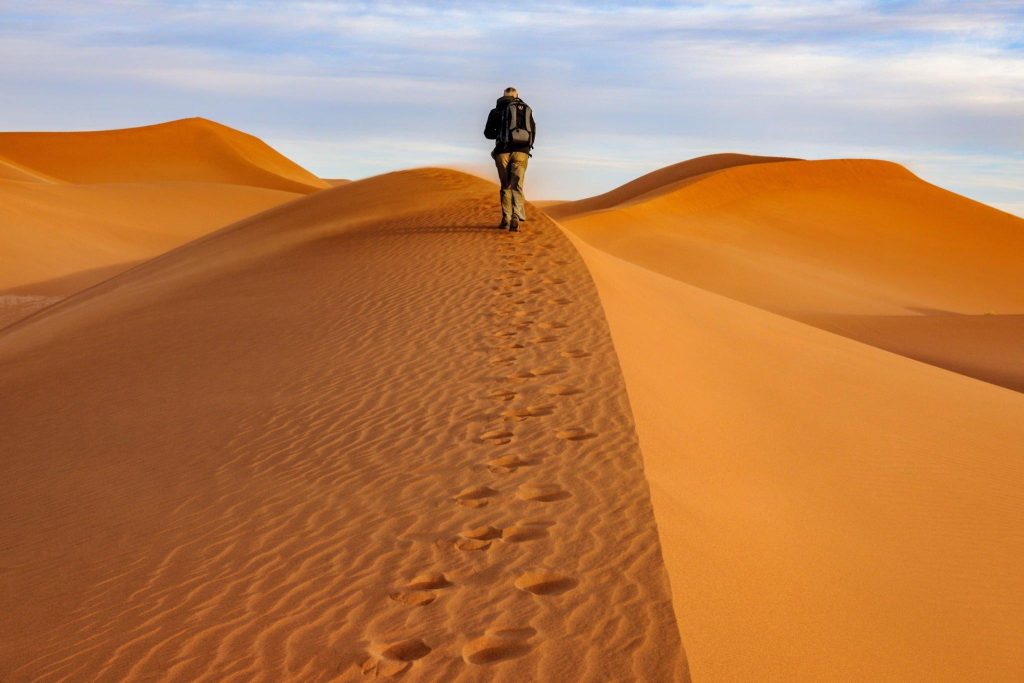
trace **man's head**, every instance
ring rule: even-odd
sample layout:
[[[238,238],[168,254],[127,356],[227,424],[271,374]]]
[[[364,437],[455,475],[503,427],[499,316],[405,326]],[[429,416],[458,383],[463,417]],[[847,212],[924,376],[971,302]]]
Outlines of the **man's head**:
[[[510,97],[518,97],[518,92],[516,88],[511,86],[504,89],[504,95]]]

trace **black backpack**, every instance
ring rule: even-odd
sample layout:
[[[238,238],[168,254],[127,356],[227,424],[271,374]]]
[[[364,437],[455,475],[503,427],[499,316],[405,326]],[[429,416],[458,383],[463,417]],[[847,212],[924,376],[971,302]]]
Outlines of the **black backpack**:
[[[534,132],[532,108],[521,100],[517,99],[510,102],[501,114],[501,122],[497,132],[497,140],[499,147],[505,150],[510,150],[514,147],[532,149],[534,142]]]

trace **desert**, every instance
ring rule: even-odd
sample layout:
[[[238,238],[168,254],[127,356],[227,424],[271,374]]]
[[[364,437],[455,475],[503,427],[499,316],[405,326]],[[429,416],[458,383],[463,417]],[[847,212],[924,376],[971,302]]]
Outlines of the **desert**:
[[[398,171],[342,184],[321,181],[249,135],[196,118],[123,131],[60,134],[60,159],[44,135],[3,134],[5,239],[19,269],[5,272],[8,324],[0,332],[5,567],[0,671],[5,680],[354,680],[869,680],[1011,679],[1024,672],[1020,639],[1024,421],[1019,334],[1024,294],[1017,280],[1024,230],[1021,219],[935,187],[891,162],[717,155],[676,164],[592,199],[531,205],[522,235],[494,231],[494,183],[443,167]],[[37,311],[17,309],[18,293],[47,298]],[[870,256],[879,241],[890,241],[885,261]]]

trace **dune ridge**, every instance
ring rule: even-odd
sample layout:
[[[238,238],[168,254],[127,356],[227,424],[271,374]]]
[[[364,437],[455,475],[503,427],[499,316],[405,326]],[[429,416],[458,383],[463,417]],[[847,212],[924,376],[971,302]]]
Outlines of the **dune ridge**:
[[[496,232],[494,185],[456,172],[425,168],[349,183],[251,217],[157,257],[0,332],[0,450],[16,454],[1,464],[4,508],[18,511],[0,527],[0,541],[9,550],[2,603],[0,676],[6,679],[137,680],[159,675],[168,680],[354,680],[401,675],[403,680],[688,680],[688,676],[622,378],[592,281],[570,243],[534,207],[523,235]]]
[[[682,636],[695,680],[1015,680],[1024,674],[1024,649],[1019,638],[1024,595],[1017,568],[1024,559],[1024,468],[1024,395],[877,349],[722,296],[647,269],[573,237],[596,281],[629,391]]]
[[[1024,221],[930,185],[896,164],[870,160],[782,161],[738,166],[656,186],[604,208],[562,206],[561,222],[594,275],[629,391],[681,631],[696,680],[1016,680],[1024,675],[1021,632],[1024,594],[1016,568],[1024,559],[1024,395],[1018,393],[1024,368],[1019,340],[1024,291],[1018,276],[1024,247]]]
[[[1012,388],[1024,385],[1024,350],[1017,350],[1007,363],[1002,355],[1020,335],[1015,316],[1024,313],[1024,287],[1019,286],[1020,254],[1024,253],[1024,220],[931,185],[895,163],[872,160],[797,161],[736,166],[696,177],[682,183],[649,188],[643,196],[603,210],[573,213],[562,206],[561,223],[592,245],[669,277],[890,350]],[[938,336],[905,333],[916,317],[928,315],[950,332],[979,314],[987,317],[985,334],[971,336],[970,344],[948,345]]]
[[[230,183],[298,193],[308,193],[327,188],[328,184],[277,152],[258,138],[201,117],[196,117],[140,127],[99,131],[0,133],[0,158],[64,181],[81,184],[156,181],[176,181]]]
[[[683,182],[690,181],[706,174],[741,165],[769,163],[795,160],[788,157],[775,157],[728,153],[719,153],[694,158],[658,169],[626,183],[606,193],[575,201],[561,202],[546,208],[546,212],[552,217],[558,220],[588,212],[612,208],[643,198],[650,193],[669,191]]]
[[[207,232],[329,186],[254,137],[204,119],[193,118],[138,128],[89,132],[51,133],[0,133],[0,249],[6,256],[0,275],[0,328],[53,302]]]

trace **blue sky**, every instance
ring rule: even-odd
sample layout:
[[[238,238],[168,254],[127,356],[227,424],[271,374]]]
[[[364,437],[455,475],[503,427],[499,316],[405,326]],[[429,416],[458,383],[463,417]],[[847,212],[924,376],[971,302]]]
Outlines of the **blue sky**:
[[[929,181],[1024,216],[1024,1],[752,2],[353,2],[230,0],[75,2],[0,0],[0,130],[66,130],[123,127],[199,115],[251,132],[321,176],[357,178],[408,166],[449,165],[490,175],[489,144],[481,135],[485,115],[504,85],[515,84],[536,112],[540,134],[526,189],[533,198],[573,198],[601,192],[655,168],[706,153],[726,151],[822,158],[849,156],[883,158],[903,163]]]

